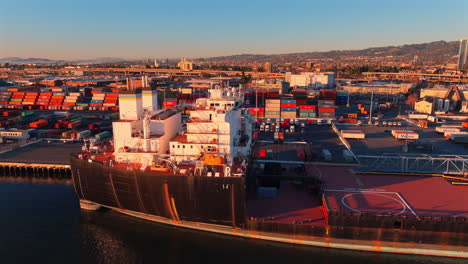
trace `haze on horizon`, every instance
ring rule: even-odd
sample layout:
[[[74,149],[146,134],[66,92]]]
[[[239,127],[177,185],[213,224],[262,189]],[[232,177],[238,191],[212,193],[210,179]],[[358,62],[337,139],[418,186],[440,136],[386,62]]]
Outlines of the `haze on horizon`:
[[[416,0],[410,1],[396,0],[387,2],[367,0],[345,1],[336,0],[322,1],[313,0],[269,1],[253,1],[241,0],[230,2],[209,0],[201,1],[177,1],[141,0],[127,1],[117,0],[83,1],[43,0],[0,0],[0,57],[35,57],[55,59],[84,59],[100,57],[116,57],[132,59],[148,57],[171,58],[183,56],[190,57],[207,57],[240,54],[269,54],[358,49],[373,47],[430,42],[440,40],[452,41],[468,36],[468,3],[464,0],[452,0],[449,4],[439,0]]]

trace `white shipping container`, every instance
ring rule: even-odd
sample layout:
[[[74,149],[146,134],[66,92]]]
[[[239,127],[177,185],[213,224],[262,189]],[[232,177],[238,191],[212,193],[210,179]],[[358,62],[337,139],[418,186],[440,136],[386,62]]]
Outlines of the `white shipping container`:
[[[463,127],[459,124],[443,124],[439,127],[450,128],[461,128]]]
[[[436,127],[436,131],[437,133],[454,132],[460,132],[460,128],[454,127]]]
[[[395,136],[396,133],[402,133],[407,131],[405,130],[392,130],[391,132],[392,136]],[[409,131],[407,132],[415,132],[413,131],[407,130]]]
[[[438,120],[438,118],[434,116],[428,116],[427,120],[431,122],[435,122],[435,124]]]
[[[426,114],[409,114],[409,118],[412,119],[427,119],[428,117],[428,115]]]
[[[419,134],[415,132],[411,131],[412,132],[408,131],[409,132],[399,132],[395,133],[394,137],[397,139],[408,139],[412,140],[419,139]]]
[[[467,135],[468,133],[468,132],[464,131],[461,131],[457,132],[444,132],[444,137],[455,135]]]
[[[365,139],[365,133],[359,130],[342,130],[341,132],[341,136],[344,138],[357,139]]]

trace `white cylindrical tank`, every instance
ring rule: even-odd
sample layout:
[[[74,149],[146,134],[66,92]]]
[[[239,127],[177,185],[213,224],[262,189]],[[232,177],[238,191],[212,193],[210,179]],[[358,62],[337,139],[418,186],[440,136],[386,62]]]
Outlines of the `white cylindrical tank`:
[[[444,111],[448,112],[450,108],[450,101],[449,99],[445,99],[444,104]]]

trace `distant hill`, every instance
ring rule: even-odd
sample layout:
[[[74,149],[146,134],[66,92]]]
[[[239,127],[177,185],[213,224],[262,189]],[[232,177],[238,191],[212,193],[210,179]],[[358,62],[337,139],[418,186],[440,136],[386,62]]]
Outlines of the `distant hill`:
[[[43,64],[66,63],[113,63],[122,61],[126,61],[127,60],[122,58],[104,57],[96,58],[92,59],[80,60],[69,61],[61,60],[54,60],[43,58],[28,58],[12,57],[8,57],[6,58],[0,58],[0,63],[21,64]]]
[[[377,47],[358,50],[335,50],[324,52],[306,52],[300,53],[278,54],[265,55],[257,54],[246,54],[227,56],[204,58],[198,59],[198,61],[236,61],[279,62],[290,62],[323,59],[329,59],[338,60],[357,57],[382,58],[391,56],[397,59],[412,60],[417,55],[422,61],[444,62],[457,55],[459,48],[459,41],[453,41],[449,42],[443,41],[434,42],[419,44],[412,44],[399,46]]]

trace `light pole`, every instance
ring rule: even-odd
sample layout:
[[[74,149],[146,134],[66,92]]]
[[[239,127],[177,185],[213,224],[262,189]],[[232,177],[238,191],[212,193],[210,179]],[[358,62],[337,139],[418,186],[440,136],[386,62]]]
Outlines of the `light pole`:
[[[406,132],[405,143],[404,147],[403,152],[407,153],[408,151],[408,122],[406,122]]]
[[[369,119],[368,124],[371,125],[372,123],[372,114],[373,104],[374,92],[374,88],[372,88],[371,100],[369,112]]]

